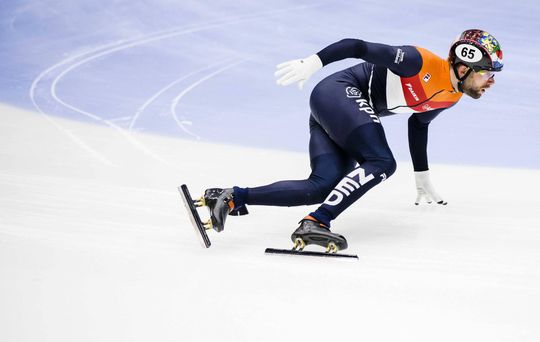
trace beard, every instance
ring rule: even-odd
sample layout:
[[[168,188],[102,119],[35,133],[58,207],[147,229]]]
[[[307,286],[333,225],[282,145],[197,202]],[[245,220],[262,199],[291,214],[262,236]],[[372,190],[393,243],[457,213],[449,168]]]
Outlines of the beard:
[[[474,86],[472,79],[469,76],[465,81],[462,86],[463,93],[473,98],[474,99],[478,99],[483,95],[484,91],[485,91],[483,87],[478,86]]]
[[[470,88],[468,89],[464,89],[464,93],[469,96],[473,98],[474,99],[479,99],[482,95],[483,93],[481,89],[476,89]]]

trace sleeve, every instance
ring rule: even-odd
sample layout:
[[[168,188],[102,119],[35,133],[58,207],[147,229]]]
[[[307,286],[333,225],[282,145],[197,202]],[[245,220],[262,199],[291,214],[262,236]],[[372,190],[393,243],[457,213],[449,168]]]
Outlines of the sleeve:
[[[408,120],[408,132],[409,148],[413,164],[414,171],[427,171],[428,169],[427,147],[428,137],[428,128],[429,124],[438,114],[445,109],[438,109],[432,111],[421,113],[413,113]]]
[[[323,64],[323,66],[342,59],[351,58],[358,58],[370,63],[380,66],[386,67],[396,74],[403,77],[409,77],[418,73],[422,66],[422,58],[419,51],[413,46],[393,46],[377,43],[372,43],[357,39],[347,38],[332,44],[317,53]]]

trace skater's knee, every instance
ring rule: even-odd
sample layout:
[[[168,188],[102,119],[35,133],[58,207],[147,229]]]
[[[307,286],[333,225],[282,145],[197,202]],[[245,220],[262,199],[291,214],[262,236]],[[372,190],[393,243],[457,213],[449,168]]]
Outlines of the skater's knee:
[[[384,157],[378,158],[369,162],[374,169],[375,172],[381,174],[385,174],[387,178],[393,175],[395,172],[397,168],[397,164],[395,160],[392,156],[388,156],[390,157]]]
[[[394,174],[397,168],[397,164],[395,159],[392,157],[390,158],[384,162],[383,172],[385,173],[387,177],[389,177]]]

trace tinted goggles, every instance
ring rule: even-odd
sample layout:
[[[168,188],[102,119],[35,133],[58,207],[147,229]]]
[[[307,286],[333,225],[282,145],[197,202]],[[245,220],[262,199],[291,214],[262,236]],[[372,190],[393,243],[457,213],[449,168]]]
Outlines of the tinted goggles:
[[[493,78],[495,76],[495,72],[494,71],[484,70],[479,70],[475,72],[483,77],[483,78],[487,80]]]

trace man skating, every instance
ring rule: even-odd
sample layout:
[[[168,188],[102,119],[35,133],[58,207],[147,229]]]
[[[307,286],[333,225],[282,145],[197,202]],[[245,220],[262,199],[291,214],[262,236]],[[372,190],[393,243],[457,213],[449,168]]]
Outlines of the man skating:
[[[297,249],[303,249],[304,245],[314,244],[326,247],[329,252],[346,249],[348,241],[342,236],[330,231],[331,221],[372,188],[392,175],[396,169],[396,162],[386,140],[380,117],[403,113],[413,114],[408,119],[409,146],[414,168],[417,191],[416,205],[424,200],[442,205],[447,204],[437,193],[430,181],[426,147],[429,123],[442,111],[455,105],[464,94],[478,100],[485,91],[495,84],[494,73],[503,69],[502,51],[499,42],[488,32],[474,29],[464,31],[452,45],[447,59],[443,59],[423,48],[411,46],[392,46],[355,39],[345,39],[330,45],[319,52],[304,59],[290,61],[280,64],[276,73],[280,85],[298,84],[300,88],[317,70],[330,63],[347,58],[363,58],[364,62],[328,76],[316,85],[310,97],[310,133],[309,152],[312,172],[307,179],[281,181],[260,187],[248,188],[236,186],[224,189],[216,188],[206,190],[202,204],[209,206],[211,219],[206,226],[219,232],[223,230],[228,214],[239,215],[247,213],[246,205],[292,206],[321,204],[317,209],[303,218],[291,237]]]

